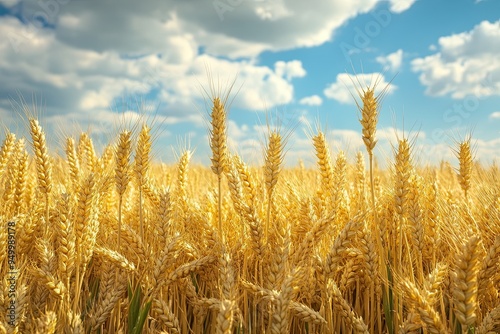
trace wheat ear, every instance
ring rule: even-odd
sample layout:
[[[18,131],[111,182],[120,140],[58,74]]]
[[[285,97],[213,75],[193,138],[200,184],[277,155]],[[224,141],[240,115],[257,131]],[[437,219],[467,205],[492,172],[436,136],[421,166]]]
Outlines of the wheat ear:
[[[211,166],[212,171],[217,175],[218,179],[218,231],[220,236],[223,237],[222,224],[222,175],[227,170],[228,158],[227,137],[226,133],[227,129],[227,113],[223,102],[217,97],[213,99],[213,106],[211,114],[211,122],[212,128],[210,132],[210,146],[212,151]]]
[[[70,137],[66,139],[66,145],[65,152],[66,150],[67,161],[69,168],[72,184],[75,190],[77,186],[79,181],[80,173],[80,166],[76,150],[75,143],[74,139]]]
[[[289,306],[292,299],[294,295],[294,281],[296,278],[295,276],[296,272],[291,272],[286,278],[283,282],[281,286],[281,290],[276,301],[275,310],[273,313],[271,325],[271,334],[282,334],[289,333]]]
[[[482,322],[480,326],[476,329],[475,334],[496,334],[500,332],[500,306],[497,306],[492,310],[484,317]]]
[[[47,223],[49,220],[49,199],[52,188],[52,165],[48,153],[45,134],[37,119],[30,118],[29,120],[32,143],[35,155],[35,161],[39,188],[45,199],[45,216]],[[45,229],[47,229],[46,225]]]
[[[458,180],[461,187],[464,193],[467,200],[471,186],[471,180],[473,164],[473,159],[471,147],[471,141],[470,136],[463,141],[459,143],[458,151],[455,152],[459,161],[459,165]]]
[[[500,256],[500,236],[496,236],[494,243],[490,247],[484,260],[481,266],[478,276],[478,292],[481,297],[489,288],[494,284],[492,279],[499,270]]]
[[[462,247],[460,252],[455,255],[455,267],[452,273],[452,292],[455,312],[455,316],[463,327],[468,328],[475,324],[477,316],[476,312],[478,305],[477,301],[478,287],[478,275],[480,267],[480,253],[481,241],[478,236],[472,236]]]
[[[335,283],[331,279],[328,285],[330,291],[331,291],[334,302],[334,307],[347,324],[352,328],[354,333],[359,334],[368,334],[368,328],[361,317],[358,317],[346,300],[343,297],[339,289]]]
[[[400,286],[407,297],[406,300],[409,304],[418,314],[421,320],[421,322],[427,329],[430,333],[437,334],[442,334],[448,332],[439,315],[436,311],[432,306],[426,295],[421,292],[412,282],[406,280],[399,283]]]
[[[123,202],[123,196],[126,190],[128,184],[130,180],[130,166],[131,144],[131,137],[132,133],[129,131],[124,131],[120,133],[118,144],[116,148],[115,155],[115,179],[117,191],[119,196],[118,211],[118,233],[117,248],[118,252],[120,251],[121,241],[122,208]]]
[[[175,314],[172,312],[171,307],[164,301],[159,299],[155,299],[153,303],[153,312],[167,329],[169,333],[173,334],[177,334],[181,333],[179,321]]]
[[[57,319],[56,313],[53,311],[47,310],[41,317],[37,319],[36,324],[36,334],[51,334],[55,333],[56,329]]]
[[[334,188],[333,175],[333,166],[331,157],[324,133],[319,131],[317,135],[312,138],[313,144],[315,148],[317,159],[317,163],[320,170],[321,180],[321,188],[323,194],[331,194]]]
[[[145,241],[144,221],[143,196],[143,188],[147,180],[147,174],[149,169],[150,161],[150,156],[152,143],[150,129],[145,123],[141,130],[137,141],[136,152],[134,160],[134,169],[137,186],[139,193],[138,199],[139,201],[139,223],[140,235],[143,242]]]
[[[376,137],[376,127],[378,122],[380,102],[381,96],[375,96],[375,92],[376,84],[372,87],[368,87],[357,92],[361,99],[362,105],[361,107],[356,100],[357,106],[361,113],[361,117],[359,121],[362,127],[362,138],[369,156],[370,181],[371,189],[371,200],[373,209],[375,209],[374,173],[373,172],[373,152],[377,142]]]
[[[3,173],[13,151],[15,146],[16,137],[15,134],[8,132],[5,137],[4,141],[0,150],[0,177],[1,177]]]
[[[28,168],[28,154],[24,148],[24,144],[16,156],[15,167],[15,175],[14,182],[15,186],[14,191],[14,203],[13,201],[14,214],[18,214],[22,212],[25,206],[25,195],[27,186]]]
[[[266,191],[267,191],[267,217],[266,221],[265,238],[267,244],[269,241],[269,228],[271,216],[272,198],[273,191],[278,180],[278,176],[281,169],[281,165],[283,161],[283,155],[282,138],[278,131],[270,131],[268,145],[266,149],[264,171]]]
[[[97,160],[93,143],[88,133],[84,132],[80,136],[78,146],[78,150],[77,157],[81,164],[81,167],[85,167],[87,172],[95,172],[96,160]]]

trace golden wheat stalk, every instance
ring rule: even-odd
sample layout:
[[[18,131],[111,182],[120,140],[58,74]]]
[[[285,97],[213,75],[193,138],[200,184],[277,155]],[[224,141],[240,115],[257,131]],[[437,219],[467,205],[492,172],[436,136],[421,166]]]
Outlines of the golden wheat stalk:
[[[347,324],[351,327],[354,333],[364,334],[368,334],[368,328],[362,318],[356,315],[349,304],[344,298],[341,293],[338,287],[334,282],[330,280],[328,284],[328,289],[332,294],[334,302],[334,307],[345,322]]]
[[[130,179],[130,166],[131,144],[131,131],[124,131],[120,133],[118,143],[116,147],[115,156],[115,178],[116,188],[118,192],[119,197],[118,210],[118,229],[117,250],[120,251],[121,243],[122,208],[123,204],[123,197]]]
[[[480,257],[481,239],[477,236],[472,236],[462,247],[460,251],[455,257],[455,266],[452,272],[452,292],[454,304],[455,316],[459,321],[463,328],[468,328],[476,323],[478,303],[477,304],[478,284],[478,275],[480,267]]]
[[[134,173],[139,193],[138,199],[139,203],[139,231],[142,241],[146,240],[145,239],[144,223],[143,194],[143,190],[144,186],[147,181],[148,173],[150,162],[151,147],[152,145],[150,129],[145,123],[140,132],[138,137],[135,156],[134,161]]]
[[[211,122],[212,128],[210,131],[210,147],[212,151],[211,166],[212,171],[217,175],[218,179],[218,225],[219,235],[223,238],[222,221],[222,175],[227,170],[229,155],[227,145],[227,137],[226,133],[227,129],[227,115],[224,103],[220,99],[218,96],[213,99],[213,105],[211,115]]]
[[[45,197],[45,216],[47,223],[49,220],[49,200],[53,182],[52,177],[52,165],[48,153],[48,149],[44,132],[37,119],[30,118],[29,121],[32,144],[35,155],[35,161],[38,181],[38,185],[42,195]],[[46,225],[46,233],[48,228]]]
[[[430,333],[437,334],[447,333],[448,331],[442,321],[437,311],[433,307],[430,302],[426,297],[412,282],[408,281],[402,281],[398,283],[400,287],[404,292],[408,298],[405,299],[408,303],[415,311],[419,315],[421,323]]]
[[[471,139],[469,135],[464,141],[460,142],[456,154],[459,161],[458,180],[461,187],[464,193],[467,200],[471,186],[471,181],[473,166],[473,158],[471,144]]]
[[[7,133],[6,133],[4,141],[0,149],[0,177],[1,177],[9,160],[10,156],[14,149],[16,138],[15,134],[9,132]]]
[[[272,197],[274,189],[277,183],[283,160],[283,144],[281,135],[276,131],[270,131],[268,143],[265,155],[265,164],[264,169],[265,185],[268,198],[267,199],[267,214],[265,236],[266,243],[269,243],[269,229],[271,217]]]
[[[312,138],[313,144],[314,145],[317,158],[317,163],[320,170],[321,179],[322,179],[321,183],[322,193],[325,194],[332,194],[334,189],[333,168],[332,160],[325,136],[323,132],[319,131],[317,135]]]

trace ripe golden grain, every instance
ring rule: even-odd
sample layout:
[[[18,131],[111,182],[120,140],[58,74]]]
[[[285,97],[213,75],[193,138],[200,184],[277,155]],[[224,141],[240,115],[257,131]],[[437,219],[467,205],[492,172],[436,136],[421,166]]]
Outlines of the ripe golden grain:
[[[0,314],[0,331],[75,333],[97,331],[115,333],[126,330],[130,308],[127,284],[141,289],[140,308],[152,302],[142,333],[283,333],[365,333],[455,332],[498,333],[500,280],[499,269],[500,239],[495,237],[500,231],[499,168],[474,163],[467,141],[462,144],[458,177],[449,164],[424,168],[412,162],[410,142],[404,138],[398,142],[391,170],[376,167],[370,157],[370,187],[367,183],[363,154],[357,153],[355,161],[350,160],[351,153],[340,151],[333,161],[321,131],[312,138],[311,149],[316,150],[317,167],[287,167],[284,161],[284,139],[277,130],[268,132],[264,166],[255,166],[227,150],[227,117],[222,100],[214,99],[211,134],[212,166],[191,165],[189,150],[182,152],[178,164],[169,166],[151,161],[152,129],[143,126],[136,139],[130,131],[121,131],[115,144],[95,148],[90,134],[82,134],[77,146],[72,138],[66,138],[64,159],[48,151],[44,133],[38,122],[29,120],[34,151],[26,152],[23,142],[7,131],[0,155],[0,217],[5,223],[0,231],[0,310],[6,310],[12,299],[9,295],[11,271],[16,274],[15,311],[16,323],[10,327],[5,311]],[[368,150],[374,150],[377,96],[366,93],[363,140]],[[15,238],[15,266],[10,268],[13,257],[6,252]],[[216,174],[219,182],[216,186],[212,174]],[[129,161],[135,146],[134,162]]]

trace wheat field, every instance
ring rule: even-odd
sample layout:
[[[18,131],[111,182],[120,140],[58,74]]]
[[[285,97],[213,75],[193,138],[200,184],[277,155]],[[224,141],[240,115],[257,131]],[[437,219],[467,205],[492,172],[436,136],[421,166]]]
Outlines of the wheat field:
[[[411,140],[401,137],[396,144],[390,168],[380,170],[374,162],[379,101],[370,87],[360,91],[360,133],[367,152],[357,152],[355,161],[349,162],[344,152],[332,155],[325,135],[319,128],[311,137],[311,149],[315,149],[317,167],[284,167],[286,137],[277,129],[270,128],[265,146],[263,166],[255,167],[228,149],[225,100],[213,97],[208,141],[212,152],[210,167],[190,165],[192,151],[183,151],[176,165],[159,164],[152,159],[152,125],[145,123],[122,129],[103,151],[97,155],[89,132],[63,139],[64,155],[60,157],[48,151],[44,130],[36,118],[28,118],[30,137],[21,139],[7,130],[0,152],[0,211],[2,226],[0,233],[0,333],[407,333],[500,333],[500,172],[497,166],[484,166],[475,162],[470,136],[456,143],[456,160],[432,167],[415,166]]]

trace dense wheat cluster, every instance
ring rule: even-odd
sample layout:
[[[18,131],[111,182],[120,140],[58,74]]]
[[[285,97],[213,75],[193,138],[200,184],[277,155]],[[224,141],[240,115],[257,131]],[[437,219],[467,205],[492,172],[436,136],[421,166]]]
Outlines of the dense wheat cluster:
[[[500,178],[499,167],[475,164],[469,138],[456,144],[457,162],[444,162],[438,167],[418,167],[413,164],[412,145],[406,137],[398,139],[389,169],[379,170],[372,162],[378,109],[369,87],[364,93],[360,134],[365,142],[370,163],[365,168],[365,153],[359,151],[352,163],[343,152],[331,154],[325,134],[319,129],[311,138],[311,148],[316,152],[317,168],[284,168],[286,145],[279,130],[269,129],[263,167],[254,167],[226,147],[226,114],[221,100],[215,97],[209,140],[213,153],[211,167],[190,166],[191,151],[182,152],[175,167],[156,163],[151,158],[152,137],[150,124],[139,124],[123,131],[97,156],[89,133],[64,140],[65,156],[59,157],[48,150],[44,131],[36,119],[29,120],[30,138],[18,138],[8,131],[0,151],[0,266],[0,333],[416,333],[498,333],[500,329]]]

